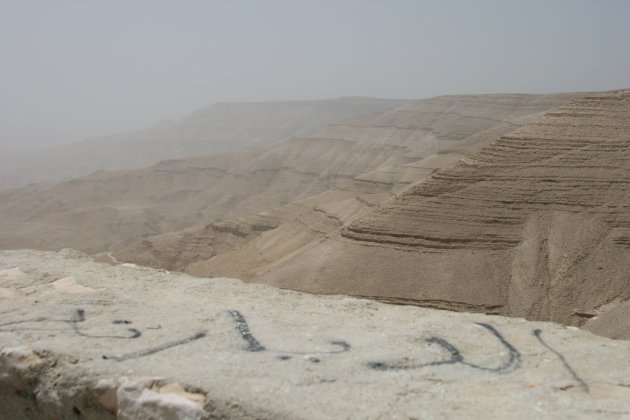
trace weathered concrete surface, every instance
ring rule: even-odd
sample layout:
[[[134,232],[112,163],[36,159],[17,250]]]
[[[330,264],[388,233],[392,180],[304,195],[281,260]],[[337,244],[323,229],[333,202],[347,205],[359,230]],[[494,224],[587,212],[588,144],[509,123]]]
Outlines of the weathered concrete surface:
[[[225,279],[202,279],[140,267],[101,265],[76,252],[3,251],[0,260],[0,418],[148,418],[187,419],[215,417],[292,418],[598,418],[630,417],[630,342],[609,340],[571,327],[477,314],[462,314],[338,297],[318,297]]]

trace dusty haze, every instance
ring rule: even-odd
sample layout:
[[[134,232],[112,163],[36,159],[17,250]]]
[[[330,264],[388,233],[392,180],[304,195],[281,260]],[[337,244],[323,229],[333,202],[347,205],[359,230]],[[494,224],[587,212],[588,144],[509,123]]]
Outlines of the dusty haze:
[[[0,1],[0,403],[0,419],[69,418],[109,419],[312,418],[591,418],[630,417],[630,127],[630,0],[447,0],[268,0]]]
[[[195,109],[217,102],[323,99],[350,96],[416,99],[445,94],[525,92],[534,93],[606,90],[630,86],[629,3],[625,1],[536,1],[520,2],[490,1],[248,1],[110,1],[104,2],[54,1],[2,1],[0,5],[0,151],[31,149],[76,141],[89,137],[151,126],[162,119],[179,119]]]

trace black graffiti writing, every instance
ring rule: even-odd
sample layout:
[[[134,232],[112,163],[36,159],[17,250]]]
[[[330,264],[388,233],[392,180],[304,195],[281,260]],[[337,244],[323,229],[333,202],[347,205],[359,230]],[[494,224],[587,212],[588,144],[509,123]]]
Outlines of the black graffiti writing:
[[[123,339],[136,339],[142,335],[140,331],[134,328],[128,328],[130,335],[126,336],[112,335],[94,335],[86,333],[82,331],[79,325],[80,324],[86,321],[85,312],[83,309],[78,309],[71,320],[67,321],[71,326],[75,333],[80,336],[88,338],[100,338]],[[122,320],[115,320],[112,324],[131,324],[131,321]]]
[[[56,328],[58,329],[26,326],[24,325],[32,324],[36,324],[44,322],[61,323],[66,323],[70,320],[55,319],[39,318],[34,318],[36,319],[31,319],[1,323],[0,326],[0,332],[32,331],[63,331],[68,329],[66,328]]]
[[[508,353],[500,358],[495,366],[485,366],[468,361],[459,349],[443,337],[433,336],[423,338],[425,343],[442,348],[446,358],[418,364],[407,358],[390,361],[369,362],[367,366],[372,369],[383,371],[409,370],[432,366],[449,365],[460,365],[483,371],[495,373],[507,373],[519,369],[522,363],[522,356],[518,349],[512,344],[492,325],[485,323],[476,323],[495,338]],[[8,332],[38,330],[47,331],[65,331],[69,329],[80,337],[92,339],[114,339],[133,340],[142,337],[142,332],[135,328],[127,328],[128,335],[102,335],[89,333],[82,327],[87,321],[86,311],[78,308],[69,319],[51,319],[43,317],[0,323],[0,332]],[[327,342],[333,349],[307,352],[282,350],[263,345],[254,335],[244,315],[239,310],[227,310],[228,314],[236,332],[245,345],[242,350],[248,353],[265,353],[275,354],[278,360],[285,361],[291,360],[295,356],[303,356],[312,363],[320,363],[322,356],[344,353],[351,350],[350,344],[342,340],[333,340]],[[155,346],[121,355],[102,355],[103,359],[119,362],[149,356],[179,346],[183,346],[210,336],[208,330],[203,330],[181,339],[167,342]],[[578,385],[586,393],[590,393],[589,385],[579,376],[563,354],[548,344],[542,337],[542,330],[534,329],[533,334],[540,344],[555,355]],[[51,323],[64,324],[65,328],[54,329],[35,326],[42,323]],[[124,319],[115,319],[111,324],[118,325],[131,325],[132,321]],[[158,326],[146,329],[162,329]]]
[[[476,324],[484,328],[492,334],[508,351],[507,359],[498,366],[494,367],[487,367],[468,362],[462,354],[459,349],[445,339],[434,336],[425,338],[424,341],[430,344],[437,345],[441,347],[451,356],[447,359],[423,363],[410,363],[406,360],[389,362],[372,362],[368,363],[369,367],[376,370],[402,370],[417,369],[430,366],[448,365],[461,364],[475,369],[498,373],[506,373],[517,369],[521,366],[522,357],[519,351],[507,340],[506,340],[496,328],[489,324],[483,323]]]
[[[103,355],[102,358],[107,360],[122,361],[139,358],[150,355],[155,354],[168,349],[179,346],[184,345],[203,338],[207,336],[207,332],[203,331],[204,332],[199,332],[194,335],[184,339],[178,340],[163,344],[158,346],[119,356],[109,356]]]
[[[533,330],[533,334],[543,346],[556,355],[561,362],[565,368],[574,379],[579,385],[582,390],[586,393],[590,393],[590,388],[586,382],[580,377],[562,354],[550,346],[542,337],[542,330],[538,329]]]
[[[228,312],[234,320],[237,329],[241,337],[247,344],[245,351],[250,352],[260,352],[266,350],[251,333],[248,325],[243,315],[239,311],[235,310],[229,310]]]
[[[142,335],[138,329],[132,328],[128,328],[130,335],[95,335],[84,332],[79,324],[83,324],[86,320],[85,310],[81,309],[77,309],[70,319],[54,319],[40,318],[9,322],[0,324],[0,331],[5,332],[11,332],[24,330],[47,331],[51,331],[54,329],[28,326],[23,326],[26,324],[33,324],[49,322],[50,323],[61,323],[69,326],[74,333],[85,338],[102,338],[125,339],[136,339]],[[126,320],[114,320],[112,324],[122,324],[127,325],[133,322]],[[60,331],[66,330],[63,328],[53,330]],[[20,327],[4,328],[1,327],[16,326]]]
[[[284,360],[290,360],[294,356],[305,356],[310,361],[314,363],[319,363],[321,360],[313,355],[327,355],[331,354],[344,353],[350,351],[351,347],[347,342],[338,340],[332,340],[327,343],[336,348],[335,349],[326,351],[302,352],[294,351],[272,350],[273,352],[282,354],[277,359]]]
[[[228,312],[234,321],[237,330],[247,346],[244,350],[248,352],[256,352],[269,351],[275,353],[280,353],[277,359],[284,361],[289,360],[295,355],[307,356],[308,360],[314,363],[319,363],[320,359],[314,355],[342,353],[349,351],[351,347],[347,342],[339,340],[330,341],[329,344],[333,345],[336,349],[328,351],[300,352],[268,349],[264,346],[254,337],[244,316],[238,310],[229,310]]]
[[[230,316],[241,339],[245,342],[246,346],[243,350],[247,352],[264,352],[281,353],[279,360],[289,360],[295,355],[303,355],[308,356],[309,361],[318,364],[321,360],[313,355],[331,354],[349,351],[350,345],[344,341],[332,341],[329,343],[338,348],[334,350],[321,352],[293,352],[273,350],[269,350],[259,342],[252,333],[248,324],[245,318],[240,311],[234,310],[226,311]],[[160,345],[137,351],[122,355],[102,355],[103,359],[109,360],[120,361],[130,360],[155,354],[167,350],[171,348],[188,344],[206,337],[209,333],[206,331],[201,331],[189,337],[182,339],[165,343]],[[85,320],[81,314],[77,314],[77,321]],[[116,323],[128,323],[119,321]],[[97,336],[89,336],[93,338]]]

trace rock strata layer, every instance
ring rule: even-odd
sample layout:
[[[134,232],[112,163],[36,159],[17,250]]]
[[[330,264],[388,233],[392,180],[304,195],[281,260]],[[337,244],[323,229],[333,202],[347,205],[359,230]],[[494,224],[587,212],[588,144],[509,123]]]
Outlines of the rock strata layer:
[[[262,280],[277,286],[319,293],[338,293],[367,296],[394,302],[524,317],[580,325],[630,298],[630,169],[630,90],[586,96],[548,112],[540,118],[504,135],[481,151],[439,171],[341,230],[339,235],[287,261]],[[616,338],[630,337],[630,322],[617,326],[593,324],[593,328]]]
[[[79,252],[65,250],[60,252],[2,251],[0,259],[0,417],[15,419],[46,418],[134,419],[155,418],[182,419],[229,418],[605,418],[630,416],[630,342],[609,340],[568,326],[479,314],[462,314],[408,306],[394,306],[346,297],[320,297],[276,289],[262,285],[246,285],[237,280],[199,278],[129,265],[111,266],[99,264]]]
[[[207,151],[196,148],[188,155],[173,154],[164,156],[170,159],[146,168],[111,172],[100,171],[55,185],[34,185],[12,190],[0,190],[0,249],[34,249],[57,250],[68,247],[93,254],[112,251],[120,260],[182,271],[188,264],[204,261],[256,237],[255,233],[244,238],[218,232],[208,225],[245,220],[244,225],[258,224],[257,214],[284,207],[272,217],[262,219],[263,225],[276,227],[295,218],[307,218],[306,225],[319,224],[322,216],[309,210],[314,206],[322,207],[334,202],[346,207],[341,201],[367,197],[369,202],[379,202],[391,192],[403,188],[454,161],[464,154],[535,118],[541,113],[569,101],[581,94],[555,94],[551,95],[465,95],[441,97],[411,102],[394,109],[335,122],[316,132],[282,129],[283,136],[264,135],[261,126],[244,124],[243,130],[237,130],[239,120],[226,119],[232,112],[214,114],[207,129],[219,138],[212,142],[204,130],[187,129],[184,138],[177,131],[171,140],[182,138],[182,144],[208,145]],[[134,155],[133,150],[157,150],[160,135],[148,133],[146,140],[138,145],[132,141],[103,146],[119,155]],[[255,120],[270,118],[282,127],[282,112],[259,105]],[[286,205],[323,193],[323,197],[305,209]],[[258,134],[268,139],[258,144],[256,150],[235,146],[248,139],[258,139]],[[228,263],[218,272],[241,278],[241,273],[230,273],[237,264]],[[216,150],[209,146],[224,142],[235,147]],[[203,113],[196,116],[194,127],[207,121]],[[194,270],[208,275],[215,270],[202,268]],[[268,254],[253,267],[264,265]],[[292,107],[286,103],[282,108],[287,112]],[[192,154],[194,158],[173,160]],[[349,207],[362,207],[358,201]],[[298,115],[300,106],[293,104]],[[73,161],[84,162],[83,156]]]
[[[464,95],[446,96],[414,101],[389,111],[337,122],[313,136],[299,138],[277,145],[251,160],[241,170],[239,179],[256,179],[257,188],[250,188],[242,181],[232,186],[223,179],[207,183],[227,186],[214,201],[199,201],[204,204],[203,212],[216,207],[216,202],[229,204],[218,223],[151,236],[127,246],[113,248],[113,255],[119,260],[206,277],[236,277],[245,280],[254,280],[290,255],[299,253],[369,212],[378,204],[429,176],[435,171],[449,166],[518,127],[534,120],[544,112],[583,96],[579,94],[529,95],[519,94],[499,94],[495,95]],[[267,189],[259,183],[270,174],[274,174]],[[74,248],[80,245],[68,241],[57,243]],[[248,192],[244,201],[238,197],[243,191]],[[214,186],[203,192],[207,197]],[[239,167],[232,161],[231,170]],[[251,172],[257,168],[265,171]],[[248,206],[239,211],[244,203]]]

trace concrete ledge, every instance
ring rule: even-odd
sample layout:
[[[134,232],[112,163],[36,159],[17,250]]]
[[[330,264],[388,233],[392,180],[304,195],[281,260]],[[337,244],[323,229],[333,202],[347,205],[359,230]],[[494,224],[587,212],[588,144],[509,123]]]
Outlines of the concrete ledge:
[[[65,250],[60,252],[1,251],[0,261],[0,418],[22,419],[41,418],[137,419],[274,418],[606,418],[630,415],[630,342],[605,339],[584,331],[553,324],[477,314],[463,314],[411,307],[392,306],[370,301],[338,297],[320,297],[246,284],[234,279],[201,279],[143,267],[102,265],[77,252]]]

